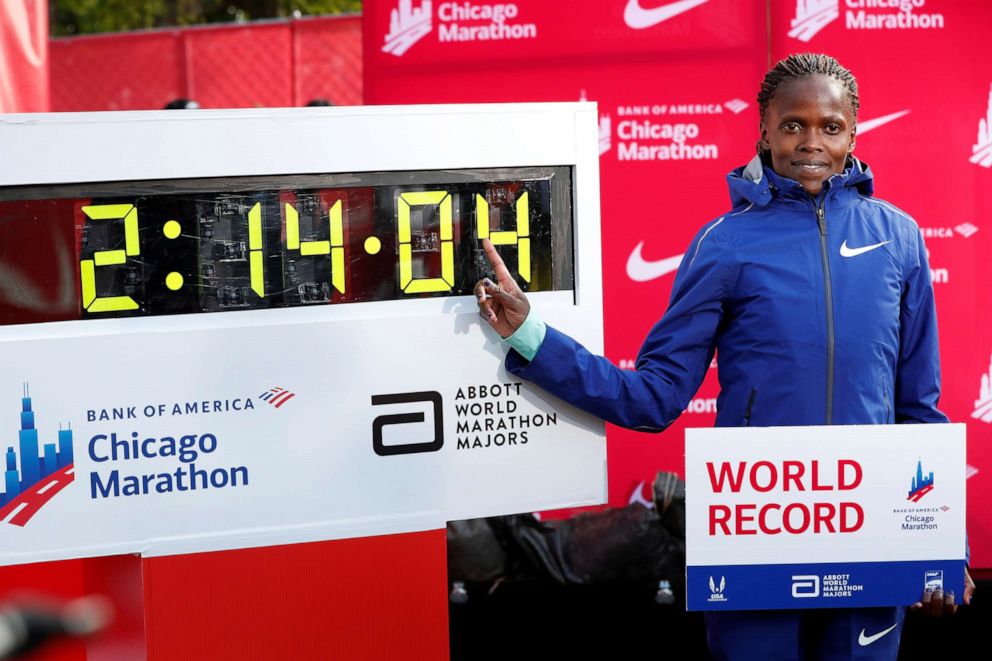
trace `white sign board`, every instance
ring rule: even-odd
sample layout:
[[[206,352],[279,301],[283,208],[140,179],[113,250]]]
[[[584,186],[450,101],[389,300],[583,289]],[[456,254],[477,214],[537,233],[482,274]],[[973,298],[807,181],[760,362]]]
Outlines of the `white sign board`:
[[[918,600],[927,585],[962,594],[965,547],[965,426],[960,424],[690,429],[686,431],[687,601],[690,610],[728,610],[908,605]]]
[[[7,116],[0,127],[0,223],[14,224],[9,210],[42,195],[87,200],[62,206],[76,213],[77,252],[66,280],[83,289],[75,320],[0,326],[0,425],[4,474],[0,486],[0,565],[125,553],[160,555],[435,529],[449,520],[599,503],[606,499],[604,424],[504,372],[504,346],[479,320],[474,296],[458,295],[444,261],[474,239],[465,208],[482,217],[483,196],[449,194],[435,172],[495,168],[486,183],[494,242],[522,252],[527,237],[538,246],[539,197],[502,184],[523,168],[546,167],[569,173],[573,271],[567,284],[529,294],[548,322],[569,327],[594,351],[603,350],[596,111],[594,104],[520,104],[491,106],[126,113]],[[155,245],[188,218],[151,225],[156,199],[140,182],[185,181],[262,176],[277,192],[271,205],[243,206],[247,240],[226,242],[211,266],[244,263],[245,287],[213,296],[209,313],[171,314],[145,311],[140,268],[156,260]],[[366,239],[339,270],[337,256],[360,226],[339,210],[336,244],[334,206],[317,207],[313,217],[331,223],[329,241],[305,236],[302,186],[280,186],[281,178],[330,176],[328,187],[346,188],[351,173],[410,173],[387,194],[373,185],[356,214],[388,205],[363,232],[400,222],[400,229],[375,238],[399,265],[387,268],[388,293],[336,305],[338,294],[361,278],[362,261],[380,250]],[[258,238],[275,212],[274,239],[292,271],[323,257],[334,279],[323,283],[327,304],[248,309],[251,296],[304,292],[305,286],[272,287],[270,247]],[[200,246],[221,227],[220,213],[239,213],[227,192],[208,205],[219,218],[198,218]],[[92,250],[98,233],[78,244],[91,224],[121,237],[121,250]],[[128,285],[116,298],[102,291],[100,277],[118,268],[131,270],[108,286]],[[419,213],[440,210],[440,235],[418,230]],[[517,191],[516,226],[509,210],[498,220],[500,197]],[[0,307],[28,294],[27,286],[0,293]],[[433,248],[441,260],[437,278],[426,272]],[[202,263],[185,282],[208,283]],[[165,281],[180,297],[185,280]],[[530,201],[531,227],[520,223]],[[108,195],[117,180],[128,184]],[[37,195],[24,187],[44,184]]]

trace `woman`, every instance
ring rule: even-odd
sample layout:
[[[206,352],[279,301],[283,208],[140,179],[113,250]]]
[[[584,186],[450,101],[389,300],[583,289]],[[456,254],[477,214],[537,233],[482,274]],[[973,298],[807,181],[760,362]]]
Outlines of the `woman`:
[[[937,406],[940,388],[938,345],[932,286],[923,239],[914,221],[895,207],[872,197],[872,173],[853,154],[859,97],[855,78],[830,56],[803,53],[780,61],[767,73],[758,96],[761,121],[757,157],[728,176],[733,210],[702,228],[686,252],[675,281],[668,310],[646,337],[633,372],[619,369],[538,320],[491,245],[485,247],[498,281],[484,280],[475,287],[483,317],[514,349],[507,354],[507,369],[575,405],[613,423],[635,429],[659,431],[673,423],[698,388],[716,349],[720,357],[717,426],[755,426],[948,422]],[[719,658],[797,658],[814,649],[822,657],[896,658],[904,609],[898,608],[709,613],[706,617],[709,648]],[[955,611],[954,594],[928,593],[916,606],[936,615]],[[974,586],[966,575],[966,604]]]

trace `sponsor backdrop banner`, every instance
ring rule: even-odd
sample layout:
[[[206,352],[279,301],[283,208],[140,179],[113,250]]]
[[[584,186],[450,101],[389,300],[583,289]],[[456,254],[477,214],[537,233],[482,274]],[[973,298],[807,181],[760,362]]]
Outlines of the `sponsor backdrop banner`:
[[[767,59],[766,12],[764,0],[694,0],[678,2],[578,0],[567,5],[530,0],[506,4],[394,0],[366,4],[364,9],[365,97],[367,103],[596,100],[600,115],[600,149],[606,355],[617,364],[631,369],[642,339],[664,311],[681,255],[699,227],[729,210],[724,174],[749,160],[754,152],[758,120],[754,99]],[[650,496],[650,484],[657,469],[682,470],[682,428],[712,425],[716,403],[715,369],[684,417],[660,437],[609,426],[608,444],[610,504],[617,505]]]
[[[861,101],[856,154],[870,165],[875,175],[876,195],[908,212],[920,225],[928,248],[940,327],[943,386],[941,407],[953,421],[968,423],[969,529],[973,566],[992,567],[992,508],[988,497],[992,475],[992,387],[992,299],[988,285],[990,252],[992,248],[992,199],[987,192],[992,184],[992,55],[987,46],[988,27],[992,24],[992,4],[983,0],[911,0],[878,2],[865,0],[771,0],[771,53],[774,60],[799,51],[827,52],[836,57],[858,78]]]
[[[622,367],[631,367],[644,335],[665,310],[676,266],[697,229],[730,208],[724,175],[751,158],[758,135],[757,90],[769,63],[796,51],[830,52],[853,71],[861,84],[861,112],[856,152],[876,173],[877,194],[913,215],[922,228],[930,253],[941,328],[944,387],[942,407],[954,421],[969,423],[972,562],[980,568],[992,564],[992,505],[984,503],[992,457],[987,441],[992,433],[992,307],[982,255],[992,252],[992,200],[986,195],[992,176],[992,56],[985,43],[992,5],[984,0],[909,0],[902,2],[855,0],[577,0],[566,6],[533,0],[504,3],[385,0],[364,7],[365,94],[367,103],[589,100],[599,102],[605,332],[606,356]],[[683,428],[712,425],[718,390],[714,368],[678,422],[658,437],[610,427],[608,433],[610,505],[650,499],[650,483],[657,469],[681,470]]]
[[[692,429],[686,433],[687,526],[687,605],[690,610],[725,610],[907,605],[917,601],[926,587],[938,587],[962,595],[965,552],[965,424],[933,425]]]

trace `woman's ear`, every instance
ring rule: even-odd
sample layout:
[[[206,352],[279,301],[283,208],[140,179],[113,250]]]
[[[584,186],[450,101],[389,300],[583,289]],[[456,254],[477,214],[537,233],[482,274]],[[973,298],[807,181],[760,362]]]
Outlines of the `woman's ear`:
[[[849,146],[847,150],[847,153],[852,153],[855,147],[856,141],[855,137],[855,133],[853,130],[852,132]]]
[[[763,121],[759,125],[759,133],[760,137],[759,142],[760,148],[765,151],[770,151],[770,142],[768,141],[767,132],[768,134],[767,128]]]

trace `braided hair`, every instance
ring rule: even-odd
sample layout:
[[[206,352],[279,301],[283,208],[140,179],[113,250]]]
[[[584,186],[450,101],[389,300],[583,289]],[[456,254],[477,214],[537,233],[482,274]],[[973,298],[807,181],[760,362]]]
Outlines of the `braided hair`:
[[[816,75],[824,75],[836,79],[843,85],[853,116],[856,122],[859,106],[859,96],[857,82],[852,73],[830,55],[811,53],[800,53],[791,55],[775,64],[766,74],[762,82],[757,98],[760,116],[763,120],[768,106],[779,87],[786,82]],[[763,153],[759,142],[756,148],[759,154]]]

